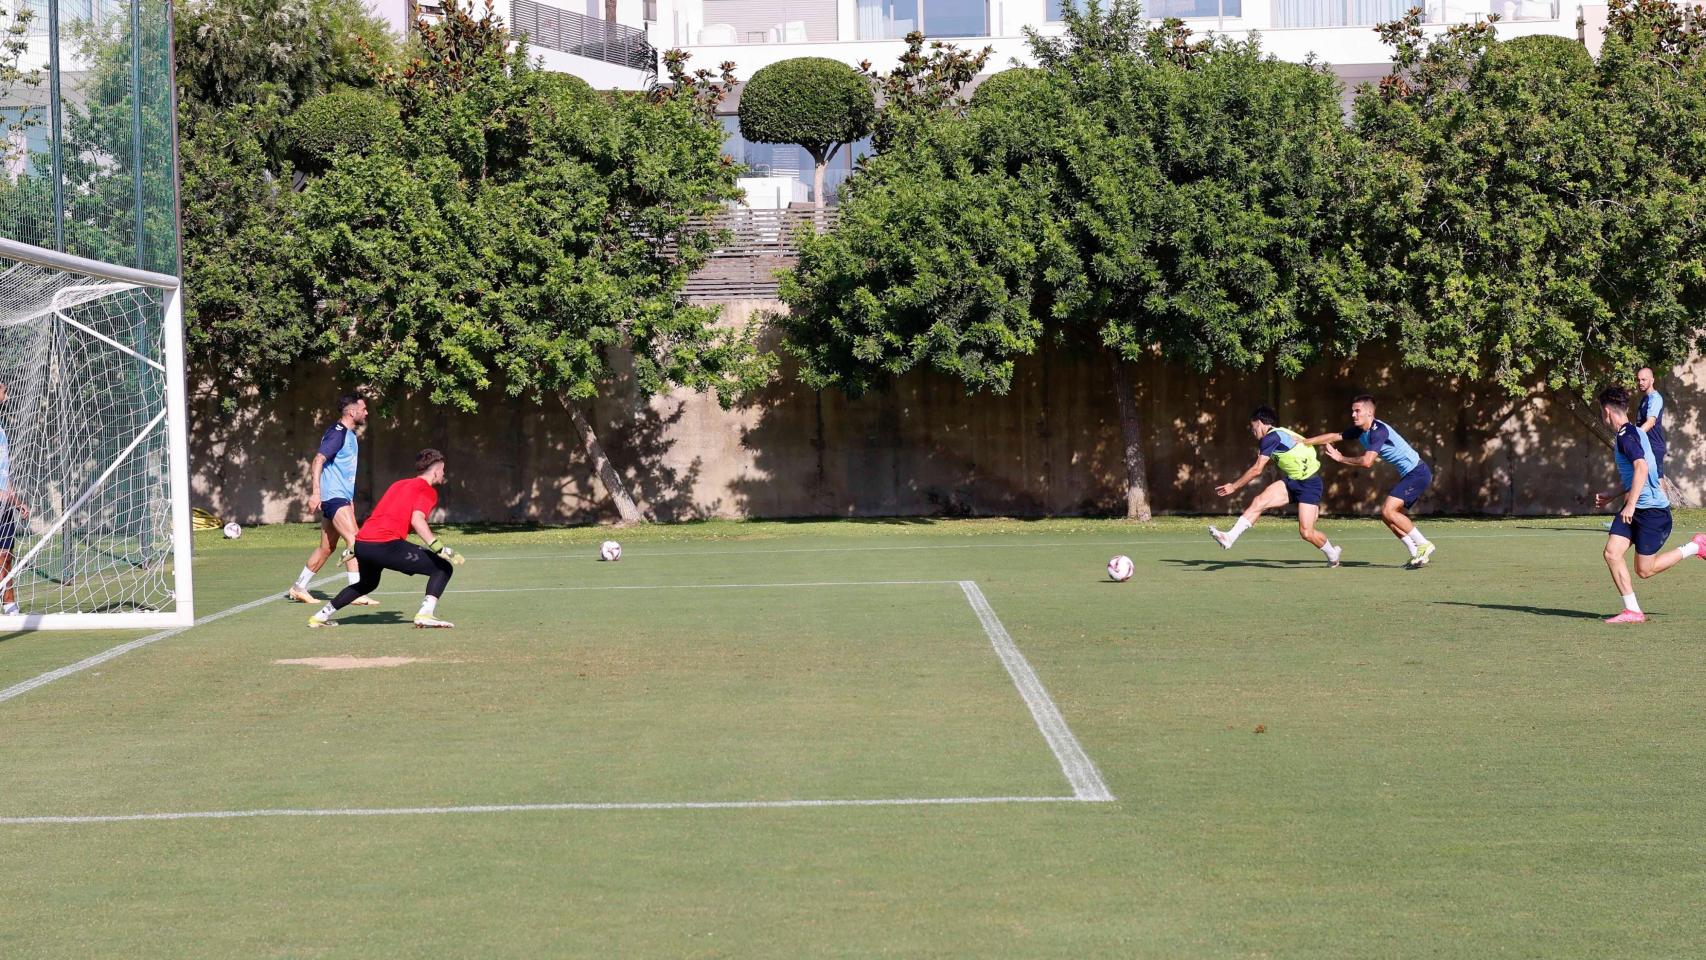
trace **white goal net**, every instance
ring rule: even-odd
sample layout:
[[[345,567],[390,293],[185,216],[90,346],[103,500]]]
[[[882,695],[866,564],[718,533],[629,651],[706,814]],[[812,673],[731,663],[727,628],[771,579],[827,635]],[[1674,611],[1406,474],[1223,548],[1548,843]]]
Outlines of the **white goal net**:
[[[192,620],[183,355],[178,282],[175,278],[83,259],[0,239],[0,565],[0,629],[179,626]]]

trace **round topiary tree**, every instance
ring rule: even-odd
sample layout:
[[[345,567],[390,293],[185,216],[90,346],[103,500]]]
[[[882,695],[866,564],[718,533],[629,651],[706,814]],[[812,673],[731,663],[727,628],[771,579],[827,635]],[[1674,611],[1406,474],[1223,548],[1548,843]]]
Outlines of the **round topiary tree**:
[[[993,106],[999,104],[1006,104],[1025,97],[1047,80],[1042,70],[1029,67],[1011,67],[990,75],[975,87],[970,102],[973,107]]]
[[[313,98],[305,103],[285,122],[284,133],[290,159],[302,170],[312,173],[322,172],[330,166],[333,158],[340,151],[364,154],[376,148],[386,148],[400,140],[402,129],[396,105],[374,94],[348,88]]]
[[[585,80],[575,75],[546,70],[537,70],[528,75],[531,81],[541,94],[553,99],[572,100],[595,96],[597,91]]]
[[[810,153],[815,163],[813,197],[819,211],[824,205],[824,169],[841,146],[863,138],[872,132],[876,114],[875,96],[868,79],[844,63],[819,56],[785,60],[760,69],[745,85],[740,96],[739,119],[742,136],[751,142],[798,145]]]
[[[1488,67],[1519,70],[1526,68],[1554,71],[1572,81],[1586,81],[1594,72],[1594,60],[1582,42],[1574,39],[1549,35],[1533,35],[1513,38],[1499,42],[1489,50],[1487,60]]]

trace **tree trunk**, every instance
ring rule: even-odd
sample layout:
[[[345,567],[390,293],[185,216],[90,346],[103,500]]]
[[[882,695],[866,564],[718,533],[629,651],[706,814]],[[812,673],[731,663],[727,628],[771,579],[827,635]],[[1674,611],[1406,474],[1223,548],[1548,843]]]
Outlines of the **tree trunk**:
[[[604,7],[604,19],[611,24],[617,22],[617,0],[605,0]]]
[[[814,168],[814,183],[813,194],[817,219],[821,221],[821,215],[824,209],[824,189],[827,159],[814,159],[816,160]],[[818,228],[821,230],[821,223]]]
[[[1117,352],[1111,355],[1114,384],[1120,419],[1123,454],[1127,477],[1126,502],[1126,518],[1147,522],[1152,518],[1147,488],[1147,471],[1142,448],[1141,427],[1128,367]]]
[[[622,479],[608,459],[591,425],[579,407],[565,398],[564,404],[579,435],[584,449],[617,509],[623,526],[644,523],[644,518],[638,510]]]

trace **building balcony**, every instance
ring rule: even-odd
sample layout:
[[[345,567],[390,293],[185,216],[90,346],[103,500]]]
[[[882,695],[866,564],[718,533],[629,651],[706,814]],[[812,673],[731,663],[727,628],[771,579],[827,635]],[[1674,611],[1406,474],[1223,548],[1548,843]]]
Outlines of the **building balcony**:
[[[558,51],[629,69],[656,73],[657,55],[644,30],[622,24],[593,18],[533,0],[512,0],[509,25],[514,32],[525,35],[532,48]]]
[[[1031,26],[1046,34],[1063,30],[1062,5],[1073,0],[661,0],[651,39],[659,48],[680,47],[691,53],[700,67],[732,60],[743,77],[770,63],[796,56],[825,56],[855,65],[866,59],[882,71],[904,50],[903,37],[917,29],[931,39],[950,40],[970,47],[993,46],[992,67],[1003,67],[1012,59],[1030,62],[1024,31]],[[1500,17],[1502,37],[1544,32],[1573,37],[1578,0],[1155,0],[1146,7],[1155,18],[1179,17],[1200,35],[1213,32],[1242,36],[1260,31],[1266,49],[1287,60],[1311,55],[1334,64],[1375,64],[1390,59],[1371,27],[1400,18],[1411,5],[1422,5],[1427,23],[1436,27]]]

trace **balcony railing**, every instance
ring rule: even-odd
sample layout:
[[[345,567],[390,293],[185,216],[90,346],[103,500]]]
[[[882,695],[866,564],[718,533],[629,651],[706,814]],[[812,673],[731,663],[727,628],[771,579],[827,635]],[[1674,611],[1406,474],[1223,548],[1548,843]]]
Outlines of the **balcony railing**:
[[[704,264],[689,277],[683,294],[690,300],[700,302],[774,298],[778,291],[777,272],[797,264],[800,237],[834,227],[839,209],[830,206],[820,212],[811,209],[727,210],[712,217],[695,220],[692,225],[697,230],[723,232],[723,240]]]
[[[654,74],[657,68],[657,53],[648,41],[644,31],[626,25],[595,19],[530,0],[513,0],[509,27],[517,33],[525,34],[532,46],[568,53]]]
[[[1559,17],[1557,0],[1392,0],[1273,0],[1271,27],[1279,29],[1294,28],[1365,27],[1400,19],[1411,6],[1422,6],[1425,22],[1431,24],[1474,22],[1495,14],[1505,21],[1538,20],[1554,20]]]

